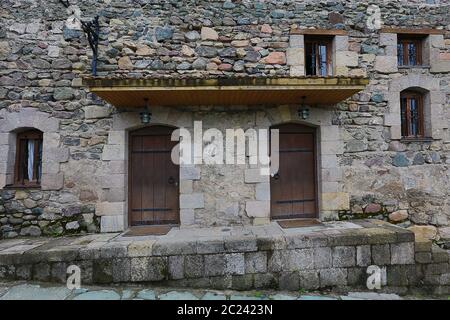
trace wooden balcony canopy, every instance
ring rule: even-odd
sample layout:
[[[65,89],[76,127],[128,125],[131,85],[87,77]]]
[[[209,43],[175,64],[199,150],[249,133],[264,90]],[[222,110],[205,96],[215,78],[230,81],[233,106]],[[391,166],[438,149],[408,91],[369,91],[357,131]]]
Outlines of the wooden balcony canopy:
[[[94,93],[116,107],[143,107],[144,99],[148,99],[149,105],[167,106],[231,105],[265,105],[300,104],[304,96],[306,104],[332,105],[342,101],[365,88],[369,80],[365,78],[331,77],[276,78],[247,78],[185,79],[118,79],[96,78],[84,78],[84,84]]]

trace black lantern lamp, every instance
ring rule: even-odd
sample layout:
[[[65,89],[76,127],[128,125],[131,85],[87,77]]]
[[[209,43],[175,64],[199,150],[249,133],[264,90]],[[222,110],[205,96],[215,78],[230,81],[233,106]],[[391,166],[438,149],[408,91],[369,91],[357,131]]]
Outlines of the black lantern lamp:
[[[309,109],[305,104],[306,96],[302,96],[302,101],[301,106],[298,110],[298,115],[304,120],[308,119],[310,114],[310,110]]]
[[[146,98],[145,97],[144,102],[145,100],[144,111],[140,113],[140,117],[141,121],[142,124],[146,125],[150,123],[151,117],[152,115],[150,111],[149,113],[148,103],[148,99]]]

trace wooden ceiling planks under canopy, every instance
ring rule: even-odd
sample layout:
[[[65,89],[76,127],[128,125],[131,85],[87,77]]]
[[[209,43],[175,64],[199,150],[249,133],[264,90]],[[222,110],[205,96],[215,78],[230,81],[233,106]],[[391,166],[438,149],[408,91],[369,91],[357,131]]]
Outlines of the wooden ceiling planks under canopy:
[[[246,78],[186,79],[121,79],[99,78],[87,78],[83,79],[84,84],[89,87],[90,91],[116,107],[142,107],[146,98],[150,105],[165,106],[231,105],[266,105],[299,104],[304,100],[305,104],[331,105],[340,102],[363,90],[368,83],[368,79],[364,78],[332,77],[273,78]]]

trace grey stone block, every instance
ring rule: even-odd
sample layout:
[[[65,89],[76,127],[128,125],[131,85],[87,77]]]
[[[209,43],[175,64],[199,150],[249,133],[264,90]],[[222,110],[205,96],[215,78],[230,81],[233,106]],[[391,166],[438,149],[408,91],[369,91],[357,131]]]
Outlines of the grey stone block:
[[[50,279],[50,275],[51,269],[49,264],[44,262],[43,262],[33,265],[33,280],[40,281],[49,281]]]
[[[258,236],[256,240],[257,244],[257,247],[259,251],[277,250],[281,250],[286,248],[286,242],[284,237],[280,235],[281,236]]]
[[[425,269],[425,273],[426,275],[433,274],[444,274],[449,272],[449,264],[447,263],[434,263],[426,265]]]
[[[217,276],[215,277],[210,277],[208,286],[213,289],[223,290],[230,289],[232,286],[232,277],[230,276]]]
[[[343,246],[333,247],[333,267],[350,267],[355,266],[356,262],[356,252],[355,247]]]
[[[257,185],[256,183],[255,194],[256,200],[266,201],[270,201],[270,183],[258,183]]]
[[[241,275],[245,274],[245,263],[244,254],[242,253],[234,253],[225,255],[226,267],[225,273],[228,275],[228,274],[235,275]]]
[[[433,286],[437,286],[440,285],[440,281],[441,275],[429,274],[424,276],[423,281],[425,285]]]
[[[249,200],[251,201],[246,201],[245,206],[245,211],[248,217],[255,218],[268,218],[270,215],[270,201],[257,201]]]
[[[256,238],[254,237],[232,237],[230,238],[225,238],[225,242],[224,244],[226,252],[248,252],[257,251]]]
[[[168,261],[167,257],[151,257],[148,261],[148,267],[147,265],[148,275],[148,280],[151,281],[160,281],[166,279],[168,275]]]
[[[450,273],[444,273],[446,274],[441,274],[440,279],[440,284],[443,285],[450,286]]]
[[[130,263],[131,271],[131,281],[134,282],[138,282],[147,281],[148,277],[147,276],[147,267],[149,259],[148,257],[133,257],[135,258],[131,258],[131,265]]]
[[[412,242],[403,242],[405,243],[391,244],[391,263],[394,264],[414,264],[414,243]]]
[[[223,254],[214,254],[212,255],[205,255],[204,257],[205,271],[205,276],[215,276],[224,275],[226,270],[226,264],[225,255]]]
[[[195,209],[181,209],[180,212],[180,225],[183,226],[187,226],[194,225],[195,223]]]
[[[414,242],[415,240],[415,235],[412,231],[400,228],[396,228],[396,234],[398,243],[399,242]]]
[[[265,175],[261,175],[261,172],[259,168],[255,168],[253,169],[246,169],[244,172],[244,179],[245,183],[257,183],[268,182],[269,178],[269,177]]]
[[[368,239],[368,244],[378,244],[395,243],[397,240],[397,236],[395,232],[391,230],[379,228],[380,227],[377,227],[373,228],[368,228],[364,230],[367,235]]]
[[[432,246],[432,242],[427,240],[428,241],[419,241],[415,242],[415,252],[431,252]]]
[[[356,262],[357,266],[369,266],[371,263],[371,249],[370,245],[363,245],[361,246],[357,246],[356,249],[356,257],[357,261]]]
[[[285,252],[285,250],[278,250],[270,252],[267,253],[268,257],[268,271],[271,272],[280,272],[283,270],[284,262],[281,258],[283,257],[282,252]]]
[[[81,280],[82,284],[92,284],[93,282],[93,261],[85,260],[83,261],[77,261],[72,264],[79,266],[78,267],[80,268],[81,272]]]
[[[223,240],[210,240],[206,241],[202,240],[203,241],[197,241],[197,253],[200,254],[221,253],[225,251],[224,242]]]
[[[343,268],[331,268],[327,269],[323,269],[319,270],[320,287],[322,288],[324,287],[345,286],[347,285],[347,269]]]
[[[129,257],[148,257],[152,255],[152,249],[153,245],[155,242],[155,240],[149,240],[145,241],[140,241],[132,242],[128,247],[127,253]]]
[[[286,246],[287,249],[296,249],[309,248],[313,247],[313,245],[312,241],[308,236],[304,235],[299,235],[295,234],[293,235],[287,235],[285,236]]]
[[[112,269],[112,263],[111,259],[98,259],[93,261],[93,281],[94,283],[105,284],[113,282]]]
[[[253,275],[254,283],[254,288],[257,289],[265,288],[270,289],[277,289],[278,287],[278,279],[274,274],[270,273],[263,273],[259,274],[259,273]]]
[[[383,244],[381,245],[372,245],[371,249],[372,253],[372,260],[373,264],[380,266],[385,265],[387,265],[391,263],[391,259],[390,248],[389,244]]]
[[[408,276],[406,266],[400,265],[393,265],[387,267],[387,284],[390,286],[407,286],[408,284]]]
[[[58,262],[63,261],[70,262],[76,260],[79,254],[79,249],[77,248],[72,248],[66,247],[68,248],[59,248],[56,250],[43,251],[39,252],[38,253],[43,256],[43,260],[51,262]]]
[[[111,111],[110,108],[108,108],[104,106],[99,106],[91,105],[93,106],[88,106],[84,107],[85,117],[87,119],[92,119],[103,118],[108,117]]]
[[[113,282],[117,283],[118,282],[129,282],[131,279],[131,260],[128,258],[118,258],[112,260],[112,274]]]
[[[197,278],[193,279],[187,279],[177,280],[173,281],[178,285],[175,285],[175,287],[179,286],[193,288],[209,288],[210,286],[210,278]],[[170,283],[172,281],[169,281],[169,285]]]
[[[332,251],[330,247],[317,247],[319,248],[314,248],[314,268],[319,269],[324,268],[328,268],[332,267]]]
[[[320,286],[319,272],[316,270],[312,270],[308,271],[301,271],[297,274],[299,274],[299,287],[300,289],[311,290],[315,290],[319,288]]]
[[[366,244],[368,243],[368,237],[364,230],[356,229],[357,230],[345,231],[335,234],[328,234],[328,246],[352,246]]]
[[[66,283],[67,275],[67,264],[63,262],[57,262],[51,264],[51,280],[57,282],[62,283]]]
[[[245,273],[263,273],[267,272],[267,253],[265,252],[251,252],[249,253],[245,253]]]
[[[175,280],[184,278],[184,256],[179,255],[181,256],[171,256],[168,258],[169,268],[169,278],[171,279],[175,279]]]
[[[296,272],[284,272],[279,275],[279,281],[278,286],[280,290],[286,290],[291,291],[298,290],[299,288],[299,274]]]
[[[0,266],[0,279],[10,280],[14,280],[15,279],[16,267],[13,265],[3,265],[5,266]]]
[[[17,279],[20,280],[31,280],[32,276],[32,265],[20,265],[16,267],[15,274]],[[0,274],[0,279],[2,278]]]
[[[232,281],[231,288],[235,290],[241,290],[239,291],[245,290],[249,290],[253,288],[253,276],[250,274],[246,274],[244,275],[233,275],[232,277]]]
[[[197,253],[197,241],[183,241],[183,239],[170,240],[164,239],[166,240],[158,241],[152,245],[152,255],[155,256],[183,255],[193,254]]]
[[[204,208],[205,204],[204,203],[204,198],[202,193],[195,193],[191,194],[181,194],[180,197],[180,209],[191,209]]]
[[[284,262],[282,267],[284,271],[294,271],[305,270],[314,268],[314,254],[313,249],[296,249],[290,250],[283,251],[282,260]]]
[[[365,288],[366,288],[366,284],[367,278],[366,269],[364,268],[349,268],[347,269],[348,277],[348,285],[351,286],[361,286]]]
[[[418,263],[424,264],[431,263],[432,261],[432,257],[430,252],[417,252],[415,255],[415,261]]]
[[[202,255],[189,255],[185,257],[185,277],[188,278],[199,278],[204,276],[204,256]]]
[[[182,194],[189,194],[193,192],[193,181],[191,180],[181,180],[180,183],[179,192]]]
[[[449,261],[450,253],[449,254],[446,250],[439,248],[441,247],[433,246],[432,249],[432,259],[434,263],[448,262]]]
[[[121,258],[127,257],[127,246],[122,244],[111,243],[101,247],[100,252],[100,257],[104,259]]]
[[[200,168],[193,166],[181,166],[180,169],[180,180],[199,180],[200,178]]]

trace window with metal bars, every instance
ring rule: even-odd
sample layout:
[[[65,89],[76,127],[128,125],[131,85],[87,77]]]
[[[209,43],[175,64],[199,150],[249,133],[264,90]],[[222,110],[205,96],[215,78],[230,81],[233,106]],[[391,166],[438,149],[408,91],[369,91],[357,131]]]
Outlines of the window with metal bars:
[[[332,38],[327,36],[317,37],[309,37],[305,36],[305,70],[306,75],[311,76],[327,76],[332,75],[332,63],[331,59],[332,45]]]
[[[27,130],[17,134],[16,158],[15,169],[15,173],[14,186],[32,187],[41,185],[40,184],[42,173],[42,148],[43,136],[41,131],[37,130]]]
[[[399,35],[398,38],[397,50],[398,66],[417,66],[422,65],[422,39],[415,37],[405,37]]]
[[[424,130],[423,107],[423,96],[419,93],[407,91],[401,93],[401,132],[403,138],[424,138]]]

